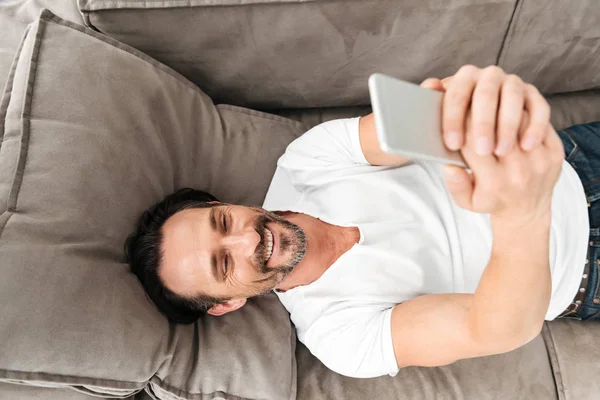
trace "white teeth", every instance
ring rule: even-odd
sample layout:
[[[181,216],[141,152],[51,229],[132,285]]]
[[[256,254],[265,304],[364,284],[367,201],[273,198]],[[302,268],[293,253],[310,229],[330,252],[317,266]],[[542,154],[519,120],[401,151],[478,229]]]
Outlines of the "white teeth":
[[[267,242],[266,249],[267,247],[266,257],[266,261],[268,261],[272,255],[273,245],[273,237],[271,232],[267,229],[265,231],[267,238]]]

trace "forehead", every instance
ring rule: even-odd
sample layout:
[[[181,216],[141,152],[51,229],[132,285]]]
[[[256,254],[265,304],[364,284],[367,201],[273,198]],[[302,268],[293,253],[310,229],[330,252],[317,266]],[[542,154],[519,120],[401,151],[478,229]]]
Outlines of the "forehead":
[[[210,263],[214,233],[211,227],[209,219],[211,208],[198,208],[180,211],[169,218],[162,227],[162,257],[159,274],[166,287],[179,294],[184,294],[192,295],[197,294],[199,284],[206,288],[216,283],[210,272]]]

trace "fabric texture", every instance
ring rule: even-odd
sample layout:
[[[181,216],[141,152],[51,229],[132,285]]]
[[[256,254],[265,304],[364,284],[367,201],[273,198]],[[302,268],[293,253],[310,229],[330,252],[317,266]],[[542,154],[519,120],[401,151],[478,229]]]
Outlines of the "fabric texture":
[[[596,89],[600,88],[600,11],[597,0],[553,1],[522,0],[517,2],[510,30],[507,33],[504,46],[498,62],[499,66],[518,75],[526,81],[532,83],[541,91],[546,94]]]
[[[78,0],[87,25],[137,48],[173,67],[201,87],[217,101],[263,109],[354,106],[369,105],[366,81],[371,72],[380,72],[417,83],[428,77],[444,77],[453,74],[461,66],[468,63],[483,66],[497,64],[535,84],[546,94],[569,92],[600,88],[598,57],[589,57],[600,52],[600,9],[593,0],[539,2],[531,0],[462,0],[447,2],[432,0],[366,0],[267,1],[192,1]]]
[[[79,5],[87,25],[136,48],[169,65],[197,84],[215,101],[262,109],[369,105],[367,78],[372,72],[379,72],[416,82],[431,76],[449,76],[464,64],[489,65],[496,62],[517,0],[463,0],[444,2],[433,0],[327,0],[304,2],[282,2],[270,5],[244,2],[243,6],[203,6],[198,1],[179,7],[165,7],[170,2],[122,0],[80,0]]]
[[[544,341],[539,337],[516,351],[490,357],[481,357],[457,362],[447,366],[433,368],[421,367],[401,368],[395,377],[386,376],[373,379],[358,379],[346,377],[329,371],[326,366],[317,360],[303,344],[299,343],[296,353],[298,365],[298,399],[325,399],[329,400],[380,399],[414,400],[462,399],[493,400],[501,399],[520,400],[546,400],[557,399],[556,389]],[[593,400],[596,392],[584,392],[588,382],[582,384],[574,373],[569,384],[578,386],[578,391],[584,394],[580,399]],[[597,371],[592,363],[597,362],[597,358],[591,358],[583,363],[589,367],[586,377],[594,378],[592,371]],[[571,362],[577,362],[574,353],[565,364],[565,368],[569,368]],[[576,331],[585,335],[585,328]],[[586,335],[587,340],[592,340],[592,335]],[[565,332],[563,339],[570,337]],[[574,352],[581,357],[581,351]],[[572,341],[573,347],[577,341]]]
[[[59,388],[55,387],[35,387],[25,384],[17,384],[2,382],[0,382],[0,398],[10,400],[79,400],[106,399],[103,397],[91,397],[90,395],[83,393],[72,387]],[[132,395],[131,398],[126,400],[134,400]]]
[[[0,335],[4,347],[0,356],[0,381],[52,387],[72,387],[84,393],[124,399],[143,389],[160,399],[295,399],[295,336],[287,313],[274,295],[254,300],[238,312],[217,318],[208,316],[189,326],[171,326],[147,299],[141,286],[124,261],[123,244],[143,210],[182,186],[207,190],[224,201],[260,205],[277,160],[289,142],[302,133],[296,121],[237,107],[217,106],[199,89],[176,72],[126,45],[45,12],[30,28],[15,64],[0,107],[2,140],[0,150],[0,268],[5,279],[0,281]]]
[[[551,360],[552,372],[555,379],[557,391],[561,400],[573,400],[584,399],[594,400],[600,392],[600,382],[597,378],[598,374],[598,361],[600,357],[600,349],[598,345],[598,338],[600,334],[600,323],[594,321],[582,322],[563,319],[559,319],[543,326],[543,335],[548,354]]]
[[[38,17],[41,9],[49,7],[55,14],[63,18],[77,23],[83,26],[84,22],[78,9],[76,0],[4,0],[0,2],[0,25],[1,29],[0,42],[0,90],[3,88],[8,75],[8,71],[26,27]]]

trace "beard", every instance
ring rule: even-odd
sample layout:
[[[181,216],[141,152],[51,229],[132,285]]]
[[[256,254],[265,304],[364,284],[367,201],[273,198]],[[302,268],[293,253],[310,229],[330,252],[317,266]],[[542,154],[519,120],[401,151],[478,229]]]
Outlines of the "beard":
[[[257,246],[254,258],[254,264],[258,272],[264,278],[254,281],[260,285],[257,295],[263,294],[270,291],[287,277],[304,257],[306,253],[306,237],[305,233],[298,225],[294,224],[271,212],[257,208],[255,210],[259,213],[255,225],[255,229],[260,236],[261,240]],[[267,267],[267,256],[268,254],[265,235],[267,222],[279,227],[279,252],[284,253],[289,252],[290,254],[287,260],[282,264],[271,268]]]

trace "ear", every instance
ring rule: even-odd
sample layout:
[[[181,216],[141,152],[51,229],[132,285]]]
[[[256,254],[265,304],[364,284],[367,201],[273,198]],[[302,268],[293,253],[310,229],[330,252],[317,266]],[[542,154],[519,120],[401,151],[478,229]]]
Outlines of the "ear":
[[[208,310],[207,313],[214,316],[219,316],[238,309],[242,307],[246,303],[247,299],[245,298],[240,298],[238,299],[233,299],[220,304],[215,305]]]
[[[222,202],[216,201],[211,201],[207,203],[213,205],[217,204],[219,204]]]

